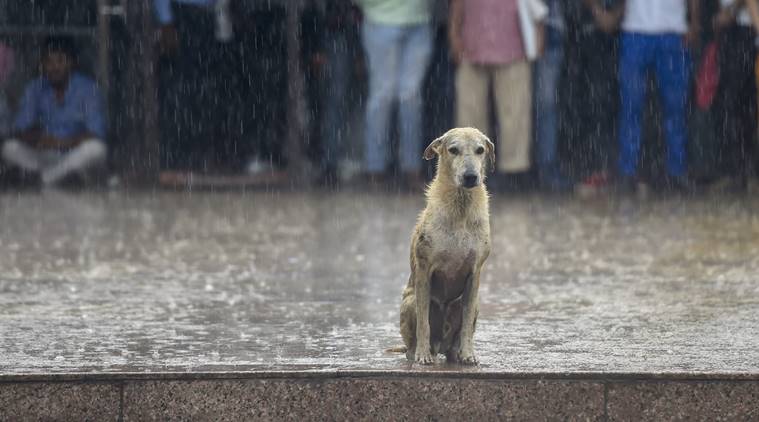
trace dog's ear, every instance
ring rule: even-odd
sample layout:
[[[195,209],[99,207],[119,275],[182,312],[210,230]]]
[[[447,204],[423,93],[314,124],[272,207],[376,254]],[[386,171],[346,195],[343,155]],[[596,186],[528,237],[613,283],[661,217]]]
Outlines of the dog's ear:
[[[487,159],[488,166],[490,171],[494,171],[496,163],[495,160],[495,147],[492,141],[484,135],[482,135],[486,145]]]
[[[425,150],[422,157],[426,160],[432,160],[435,156],[439,154],[439,149],[446,137],[446,134],[432,141]]]

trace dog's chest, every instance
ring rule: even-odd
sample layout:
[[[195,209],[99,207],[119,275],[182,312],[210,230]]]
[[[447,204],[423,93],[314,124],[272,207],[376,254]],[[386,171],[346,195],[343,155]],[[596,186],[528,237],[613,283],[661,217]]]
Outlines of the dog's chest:
[[[470,233],[441,233],[437,236],[433,262],[437,264],[432,272],[431,287],[431,296],[444,304],[461,296],[474,269],[478,255],[479,239]]]

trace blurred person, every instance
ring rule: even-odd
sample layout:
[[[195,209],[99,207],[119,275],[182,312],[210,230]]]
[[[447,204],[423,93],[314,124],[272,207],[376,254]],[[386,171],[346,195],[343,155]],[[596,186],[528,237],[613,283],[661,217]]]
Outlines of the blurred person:
[[[536,51],[542,50],[543,28],[542,22],[548,13],[545,3],[534,0],[452,0],[450,7],[449,37],[453,60],[458,63],[456,79],[456,125],[476,127],[488,135],[490,131],[488,97],[491,82],[496,106],[496,113],[500,130],[497,145],[497,171],[511,175],[517,185],[523,183],[524,177],[530,168],[531,118],[532,109],[531,79],[531,67],[528,57],[529,33],[522,30],[520,19],[520,4],[529,4],[527,14],[534,26]]]
[[[433,52],[430,60],[428,76],[423,88],[424,110],[425,122],[423,139],[436,139],[440,133],[444,133],[455,125],[454,115],[455,103],[455,65],[451,59],[448,36],[449,8],[449,0],[430,0],[432,4],[433,39]],[[426,171],[433,170],[434,162],[424,166]]]
[[[162,163],[164,167],[173,168],[208,170],[229,160],[235,148],[232,144],[232,132],[240,125],[242,108],[239,97],[240,83],[236,70],[234,35],[231,0],[153,0],[154,11],[159,25],[159,50],[161,54],[161,80],[160,87],[161,101]]]
[[[712,21],[718,38],[719,85],[715,102],[718,123],[717,134],[721,141],[723,156],[721,171],[728,178],[717,183],[726,185],[730,190],[745,190],[756,163],[757,101],[757,90],[755,76],[755,69],[757,33],[753,25],[751,16],[745,0],[720,0],[720,9]]]
[[[398,101],[399,146],[398,150],[399,168],[408,187],[420,187],[424,182],[421,174],[422,126],[423,122],[421,90],[432,51],[433,33],[431,26],[431,6],[429,0],[356,0],[363,13],[362,41],[366,55],[369,78],[369,96],[366,109],[364,159],[364,170],[369,181],[374,182],[381,180],[389,163],[391,111],[394,101]]]
[[[756,32],[759,32],[759,0],[746,0],[747,5],[753,26]],[[755,66],[755,70],[757,91],[758,95],[757,96],[759,102],[759,51],[756,57]],[[759,109],[756,117],[759,119]]]
[[[350,170],[349,157],[356,146],[349,144],[348,132],[351,109],[349,103],[353,97],[351,91],[353,84],[353,72],[356,66],[356,55],[352,47],[359,25],[359,18],[350,0],[333,0],[325,4],[323,29],[320,35],[320,52],[319,57],[322,81],[321,98],[322,114],[319,128],[322,147],[320,153],[322,178],[325,183],[330,184],[337,182],[341,174],[347,175]]]
[[[8,101],[6,89],[11,75],[15,68],[15,57],[13,49],[4,42],[0,42],[0,139],[5,139],[11,132],[13,115]]]
[[[559,129],[559,85],[564,62],[566,31],[561,0],[547,0],[546,4],[549,11],[544,23],[545,29],[544,50],[542,55],[536,62],[535,70],[536,74],[535,92],[536,114],[536,135],[535,152],[540,188],[551,191],[562,191],[571,188],[572,184],[560,171],[557,157]]]
[[[664,124],[664,136],[667,146],[666,168],[667,172],[667,187],[682,191],[693,191],[693,185],[687,175],[686,148],[687,141],[686,108],[688,101],[691,62],[689,48],[697,46],[700,33],[700,17],[699,0],[630,0],[626,0],[620,40],[619,79],[620,91],[619,138],[619,185],[622,190],[633,190],[644,191],[645,186],[637,176],[641,144],[641,123],[647,83],[647,71],[652,68],[655,74],[662,105]]]
[[[283,71],[287,66],[288,57],[287,44],[287,12],[285,8],[273,5],[263,5],[259,2],[247,1],[236,1],[234,5],[236,21],[234,46],[239,46],[239,50],[235,54],[234,59],[239,61],[239,67],[234,70],[234,75],[239,78],[239,95],[241,116],[234,117],[241,122],[240,127],[234,129],[242,139],[238,149],[239,157],[244,158],[243,170],[249,175],[254,176],[273,172],[284,163],[286,146],[283,140],[286,136],[288,123],[286,117],[289,104],[288,96],[284,95],[289,89],[287,72]],[[302,36],[301,54],[305,53],[313,44],[306,42],[316,40],[310,39],[305,35],[311,35],[308,25],[308,8],[302,12],[301,21]],[[309,114],[303,114],[304,123],[309,123]]]
[[[581,179],[578,189],[580,193],[594,193],[605,188],[609,178],[609,159],[615,140],[619,89],[617,83],[618,45],[617,33],[624,8],[624,0],[583,0],[579,2],[567,2],[564,12],[567,29],[566,66],[565,94],[567,100],[566,119],[572,127],[567,132],[570,158]]]
[[[38,174],[43,185],[54,185],[73,173],[86,178],[89,172],[105,165],[107,148],[105,143],[106,127],[103,98],[94,80],[74,70],[76,62],[76,52],[73,40],[67,37],[50,37],[45,41],[41,59],[43,76],[29,83],[25,89],[13,126],[13,135],[3,144],[2,155],[5,162],[26,172]]]

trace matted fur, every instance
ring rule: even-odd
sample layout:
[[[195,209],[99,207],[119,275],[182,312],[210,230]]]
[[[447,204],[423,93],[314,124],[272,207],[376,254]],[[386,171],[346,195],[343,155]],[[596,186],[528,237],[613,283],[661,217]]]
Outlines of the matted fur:
[[[426,191],[427,203],[419,218],[412,237],[410,258],[411,274],[402,296],[400,327],[408,360],[423,364],[432,364],[437,353],[445,354],[449,362],[477,364],[473,346],[473,339],[478,311],[478,292],[481,269],[490,252],[489,196],[484,183],[488,167],[494,160],[494,147],[488,138],[475,128],[457,128],[449,131],[431,143],[423,155],[427,159],[438,157],[436,176]],[[467,187],[476,177],[476,185]]]

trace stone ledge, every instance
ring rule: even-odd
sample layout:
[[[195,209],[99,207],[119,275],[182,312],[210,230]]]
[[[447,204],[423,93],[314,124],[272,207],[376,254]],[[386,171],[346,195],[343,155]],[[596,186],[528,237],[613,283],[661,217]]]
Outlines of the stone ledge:
[[[119,383],[83,382],[50,382],[46,383],[39,382],[35,383],[8,383],[0,384],[0,421],[110,421],[117,420],[120,414],[122,387]]]
[[[52,382],[165,381],[217,381],[243,379],[255,379],[259,380],[272,379],[312,379],[371,378],[392,379],[401,378],[428,379],[463,379],[513,381],[520,380],[548,380],[616,382],[637,381],[656,382],[743,382],[752,381],[759,382],[759,373],[751,372],[644,372],[637,373],[627,372],[514,372],[483,370],[476,368],[462,367],[455,369],[436,367],[408,370],[363,370],[357,369],[335,370],[275,370],[243,369],[215,370],[181,369],[164,371],[88,372],[10,373],[0,373],[0,383]]]
[[[338,420],[394,419],[461,420],[637,420],[750,420],[759,416],[759,380],[732,379],[726,380],[622,379],[613,374],[612,379],[567,377],[565,373],[546,377],[495,377],[490,374],[418,373],[354,376],[345,376],[333,373],[279,373],[261,374],[205,374],[207,378],[189,377],[184,374],[141,374],[145,379],[138,379],[135,374],[106,374],[111,380],[90,380],[8,381],[0,382],[0,420],[28,421],[45,420],[111,420],[132,421],[155,420],[314,420],[327,418]]]

